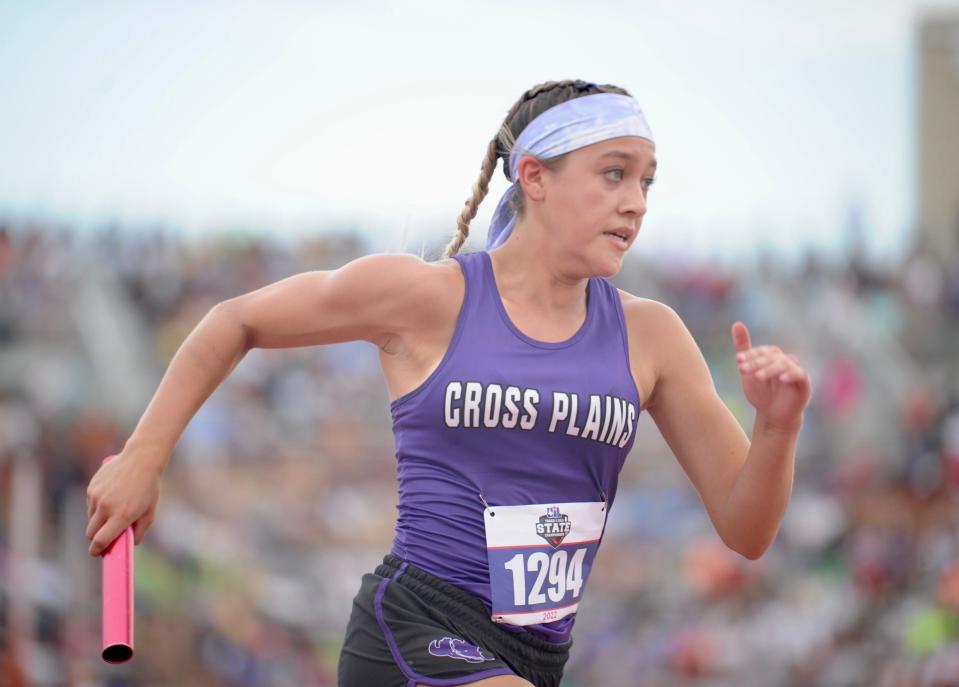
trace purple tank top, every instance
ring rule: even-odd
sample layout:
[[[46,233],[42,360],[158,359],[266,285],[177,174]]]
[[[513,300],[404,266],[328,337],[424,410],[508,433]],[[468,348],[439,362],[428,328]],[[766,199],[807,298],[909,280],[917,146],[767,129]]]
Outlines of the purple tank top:
[[[465,277],[465,295],[450,344],[440,364],[419,387],[392,402],[391,410],[398,462],[399,506],[392,553],[479,597],[491,609],[491,585],[484,516],[486,507],[577,502],[613,502],[621,468],[634,441],[641,400],[630,371],[624,315],[616,288],[605,278],[589,278],[586,321],[572,337],[562,342],[542,342],[526,336],[510,321],[496,287],[489,255],[486,251],[456,256]],[[576,613],[559,620],[507,629],[532,632],[551,641],[568,640]]]

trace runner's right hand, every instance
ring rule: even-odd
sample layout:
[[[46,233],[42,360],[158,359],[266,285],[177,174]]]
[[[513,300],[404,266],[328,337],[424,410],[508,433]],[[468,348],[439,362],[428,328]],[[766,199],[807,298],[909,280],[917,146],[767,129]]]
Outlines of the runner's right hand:
[[[99,556],[128,526],[133,525],[135,545],[140,543],[154,519],[159,496],[161,472],[150,468],[156,461],[142,451],[126,450],[104,464],[94,474],[87,489],[88,523],[85,536],[92,542],[89,548],[90,555]]]

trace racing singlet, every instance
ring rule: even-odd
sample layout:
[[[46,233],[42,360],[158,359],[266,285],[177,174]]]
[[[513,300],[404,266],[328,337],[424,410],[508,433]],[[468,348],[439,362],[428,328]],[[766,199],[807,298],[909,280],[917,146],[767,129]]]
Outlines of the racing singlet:
[[[465,276],[465,293],[452,339],[440,364],[419,387],[392,402],[391,411],[398,463],[399,505],[392,553],[481,598],[493,620],[514,631],[531,631],[551,641],[565,641],[569,636],[617,487],[618,475],[634,439],[641,401],[630,370],[624,317],[617,289],[606,278],[589,278],[586,320],[573,336],[562,342],[543,342],[528,337],[511,322],[497,289],[488,252],[455,255]]]

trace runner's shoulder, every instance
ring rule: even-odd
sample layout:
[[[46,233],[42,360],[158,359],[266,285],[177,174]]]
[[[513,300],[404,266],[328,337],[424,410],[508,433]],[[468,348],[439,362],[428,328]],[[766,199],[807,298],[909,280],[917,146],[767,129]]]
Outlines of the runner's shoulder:
[[[677,342],[689,336],[688,329],[679,314],[669,305],[653,299],[637,296],[618,289],[620,297],[631,350],[637,351],[647,356],[659,357],[655,354],[656,349],[671,350]]]
[[[464,296],[464,278],[458,262],[453,257],[430,262],[416,255],[403,253],[386,253],[365,256],[354,261],[348,265],[350,276],[348,281],[355,289],[365,291],[369,297],[375,297],[394,311],[392,320],[420,326],[425,324],[424,320],[446,320],[451,314],[455,317]]]
[[[679,318],[678,314],[669,305],[653,299],[637,296],[621,289],[617,289],[623,309],[624,314],[628,327],[633,327],[661,323],[665,320],[674,320]]]

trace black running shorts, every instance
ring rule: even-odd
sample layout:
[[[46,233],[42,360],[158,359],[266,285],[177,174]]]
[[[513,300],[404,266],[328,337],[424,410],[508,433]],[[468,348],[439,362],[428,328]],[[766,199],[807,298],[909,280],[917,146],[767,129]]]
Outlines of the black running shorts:
[[[417,684],[439,687],[453,687],[500,675],[517,675],[529,681],[536,687],[558,687],[572,642],[553,643],[528,633],[512,632],[494,624],[480,599],[392,555],[388,555],[374,573],[364,575],[359,592],[355,598],[338,667],[338,687],[412,687]]]

